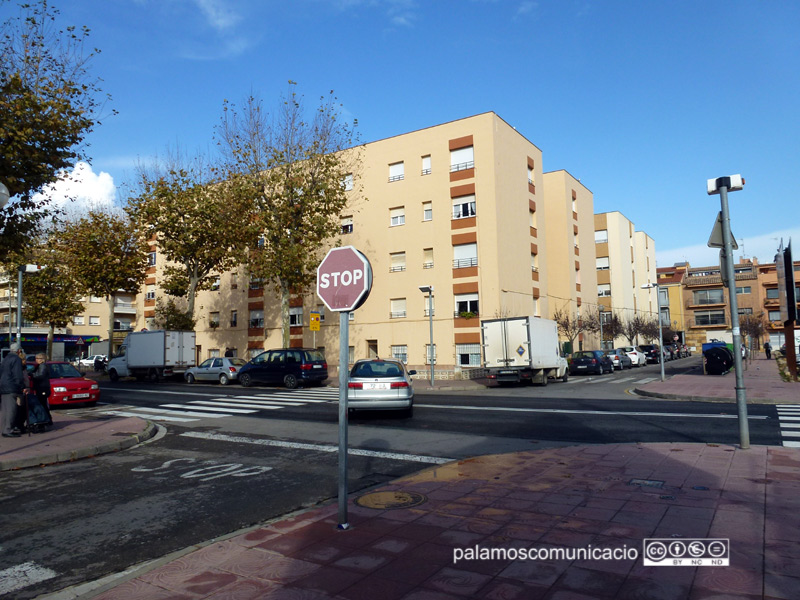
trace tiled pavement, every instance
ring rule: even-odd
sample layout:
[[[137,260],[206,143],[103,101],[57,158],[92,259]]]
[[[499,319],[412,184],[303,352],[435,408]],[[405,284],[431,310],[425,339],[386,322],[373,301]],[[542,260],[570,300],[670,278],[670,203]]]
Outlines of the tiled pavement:
[[[49,596],[53,598],[152,599],[445,600],[471,598],[573,600],[604,599],[800,599],[800,448],[755,446],[749,449],[709,444],[616,444],[568,447],[478,457],[431,468],[371,491],[400,499],[418,494],[419,505],[395,508],[368,508],[349,502],[349,531],[337,529],[337,505],[332,503],[269,522],[115,577]],[[643,566],[643,540],[652,537],[681,542],[693,538],[729,538],[730,566]],[[680,376],[643,386],[656,393],[698,398],[733,397],[733,375],[723,376]],[[745,375],[748,396],[797,403],[799,384],[775,384],[774,361],[753,361]],[[628,557],[612,560],[543,556],[522,560],[520,550],[557,551],[628,549]],[[61,437],[101,446],[97,429],[86,427],[84,437],[76,435],[79,422],[65,424]],[[34,437],[15,450],[17,459],[34,460],[18,453],[35,453]],[[484,550],[502,554],[486,560],[471,560],[468,553]],[[125,437],[134,435],[134,420],[126,420]]]

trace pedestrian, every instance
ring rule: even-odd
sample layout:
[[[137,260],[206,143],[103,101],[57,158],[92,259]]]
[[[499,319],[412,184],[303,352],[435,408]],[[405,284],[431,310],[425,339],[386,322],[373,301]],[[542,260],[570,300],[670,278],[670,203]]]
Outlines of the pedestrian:
[[[2,437],[21,437],[21,430],[14,425],[22,403],[22,395],[25,389],[23,374],[24,369],[22,361],[18,353],[21,349],[19,342],[10,345],[10,351],[0,364],[0,400],[2,404]]]
[[[226,348],[224,355],[224,357],[234,357],[234,353],[233,349],[229,348]]]
[[[29,396],[28,409],[28,425],[33,433],[43,433],[47,428],[53,424],[51,415],[49,409],[49,397],[51,392],[50,383],[50,371],[46,362],[47,358],[43,352],[36,355],[36,367],[32,374],[33,394]]]
[[[766,357],[769,361],[771,358],[771,349],[772,351],[771,345],[769,341],[764,342],[764,349],[766,356]]]

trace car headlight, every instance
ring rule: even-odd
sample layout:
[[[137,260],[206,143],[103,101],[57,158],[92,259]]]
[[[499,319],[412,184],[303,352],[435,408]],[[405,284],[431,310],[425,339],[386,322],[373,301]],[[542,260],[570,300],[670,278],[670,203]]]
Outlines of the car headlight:
[[[97,390],[99,389],[99,385],[95,383],[96,384],[92,384],[90,389],[93,390]]]
[[[57,386],[52,388],[54,392],[65,393],[67,390],[67,388],[62,386]]]

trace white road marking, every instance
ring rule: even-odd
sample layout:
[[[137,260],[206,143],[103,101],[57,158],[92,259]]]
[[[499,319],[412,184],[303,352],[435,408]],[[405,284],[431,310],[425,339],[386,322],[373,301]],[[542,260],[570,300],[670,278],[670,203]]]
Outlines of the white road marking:
[[[198,406],[189,406],[185,404],[164,404],[158,406],[165,408],[173,408],[186,410],[187,408],[191,408],[195,410],[214,412],[219,412],[219,409],[210,407]],[[251,410],[236,408],[232,408],[225,404],[225,412],[241,414],[249,414],[257,412],[257,410]],[[195,401],[188,404],[194,405],[200,403],[204,403],[207,401]],[[229,414],[224,416],[230,416]]]
[[[780,405],[776,407],[779,420],[782,438],[795,438],[800,437],[800,409],[800,405]],[[796,447],[800,447],[800,442],[788,441],[783,441],[783,446]]]
[[[800,431],[796,432],[792,431],[788,431],[782,430],[780,434],[784,437],[796,437],[794,438],[800,437]]]
[[[39,565],[33,562],[26,562],[0,571],[0,595],[4,595],[9,593],[55,577],[58,575],[55,571]]]
[[[339,450],[338,445],[331,445],[311,444],[274,440],[260,439],[203,432],[187,432],[180,435],[188,437],[219,441],[295,449],[308,450],[330,453],[335,453]],[[363,456],[435,464],[443,464],[456,459],[397,453],[385,452],[348,448],[348,456]]]
[[[121,410],[107,411],[107,414],[112,414],[120,416],[124,416],[144,418],[149,418],[155,420],[179,422],[191,422],[196,421],[199,419],[191,418],[182,418],[163,415],[150,414],[146,412],[131,412],[137,409],[134,407],[130,407],[130,410],[126,411]]]
[[[193,401],[188,404],[200,404],[212,406],[220,406],[224,407],[235,406],[238,408],[248,408],[269,410],[270,409],[276,409],[287,406],[286,405],[258,403],[253,403],[239,402],[235,404],[232,404],[228,402],[210,401]]]
[[[783,446],[786,447],[800,447],[800,442],[788,441],[783,441]]]
[[[617,416],[657,416],[683,418],[708,418],[731,419],[738,419],[738,415],[679,413],[624,411],[609,411],[566,409],[525,408],[507,407],[467,406],[419,404],[414,403],[416,407],[482,411],[515,412],[549,413],[556,414],[584,414]],[[748,415],[748,418],[754,420],[762,420],[769,418],[766,416],[760,416]]]

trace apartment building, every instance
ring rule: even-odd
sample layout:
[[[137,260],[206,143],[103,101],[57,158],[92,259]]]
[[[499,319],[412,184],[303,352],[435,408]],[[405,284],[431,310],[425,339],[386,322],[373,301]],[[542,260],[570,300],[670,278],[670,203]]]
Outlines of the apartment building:
[[[687,321],[686,308],[683,298],[683,291],[684,279],[689,267],[688,263],[678,263],[671,267],[657,267],[657,281],[660,287],[661,327],[669,327],[679,337],[678,342],[682,344],[686,342]]]
[[[631,319],[638,314],[656,317],[658,310],[655,289],[642,289],[644,285],[656,282],[655,244],[653,239],[644,232],[636,231],[633,223],[618,211],[594,214],[594,227],[597,281],[597,302],[606,319],[613,311],[622,320]],[[611,340],[606,338],[602,342],[604,348],[615,348],[622,339]]]
[[[767,325],[767,334],[772,347],[777,350],[786,342],[786,334],[784,324],[781,317],[780,302],[776,263],[760,264],[756,262],[760,293],[761,305],[760,309],[764,314]],[[795,284],[795,297],[800,315],[800,261],[794,261],[793,266]],[[796,321],[794,330],[795,346],[800,345],[800,325]]]

